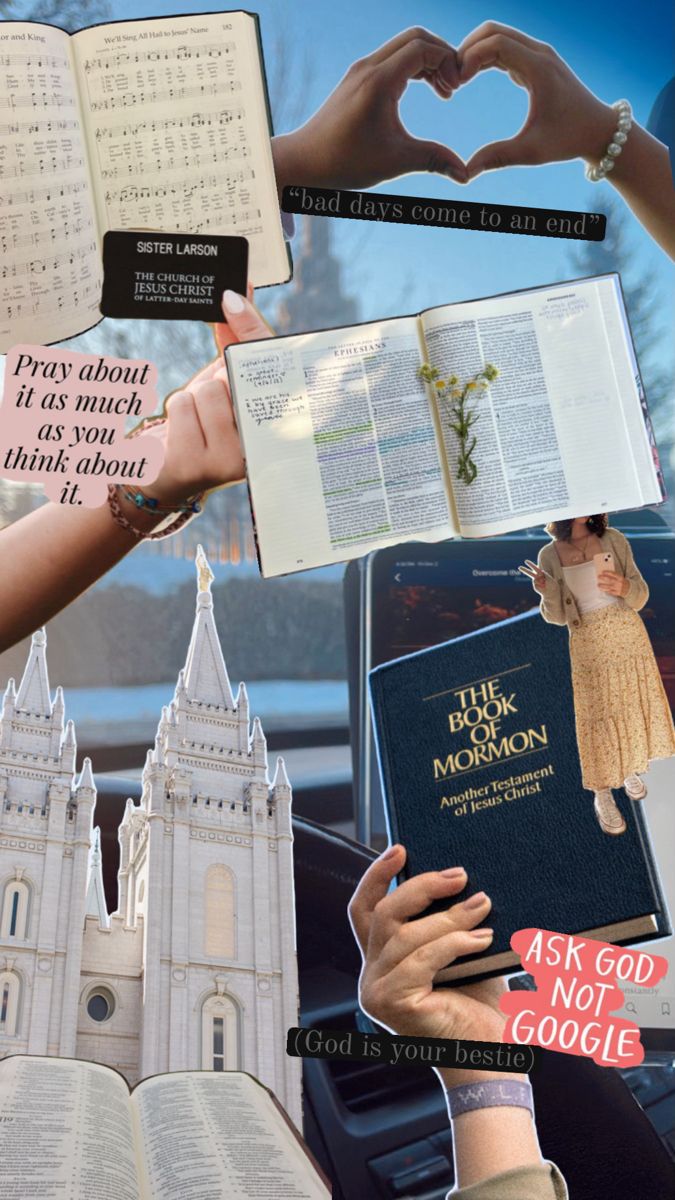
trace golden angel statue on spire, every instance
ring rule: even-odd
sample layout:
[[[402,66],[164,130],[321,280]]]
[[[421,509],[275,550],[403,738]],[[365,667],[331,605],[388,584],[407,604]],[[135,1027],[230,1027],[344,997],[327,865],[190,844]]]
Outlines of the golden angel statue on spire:
[[[198,585],[199,592],[210,592],[212,583],[214,579],[214,575],[211,569],[201,543],[197,548],[195,563],[197,569]]]

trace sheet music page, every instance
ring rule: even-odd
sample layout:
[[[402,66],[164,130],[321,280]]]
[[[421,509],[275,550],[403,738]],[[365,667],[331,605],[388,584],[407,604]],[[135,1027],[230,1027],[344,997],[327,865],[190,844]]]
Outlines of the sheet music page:
[[[237,12],[113,23],[82,31],[73,38],[100,228],[246,235],[250,243],[250,278],[255,285],[282,282],[289,274],[276,190],[255,23],[250,15]]]
[[[0,23],[0,352],[19,342],[48,343],[80,334],[100,320],[101,267],[95,216],[68,34],[47,25],[18,22]]]
[[[175,1073],[153,1077],[140,1084],[132,1095],[132,1106],[136,1111],[142,1157],[147,1172],[142,1193],[151,1200],[250,1200],[328,1200],[329,1194],[317,1172],[264,1088],[246,1074],[228,1071]]]

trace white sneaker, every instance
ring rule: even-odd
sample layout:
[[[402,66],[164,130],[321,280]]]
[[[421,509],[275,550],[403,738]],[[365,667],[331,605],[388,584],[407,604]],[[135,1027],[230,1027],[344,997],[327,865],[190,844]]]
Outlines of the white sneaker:
[[[639,775],[633,773],[626,777],[624,781],[624,788],[630,799],[637,801],[645,798],[647,794],[647,787]]]
[[[626,829],[626,822],[617,806],[610,789],[603,789],[595,793],[594,802],[594,809],[601,828],[607,834],[616,836],[622,834]]]

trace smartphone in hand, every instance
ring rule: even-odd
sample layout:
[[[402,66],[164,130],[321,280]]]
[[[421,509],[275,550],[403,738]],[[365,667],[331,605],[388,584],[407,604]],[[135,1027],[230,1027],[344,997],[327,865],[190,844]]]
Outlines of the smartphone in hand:
[[[612,552],[601,552],[593,555],[593,560],[595,567],[596,577],[605,571],[615,572],[615,566]]]

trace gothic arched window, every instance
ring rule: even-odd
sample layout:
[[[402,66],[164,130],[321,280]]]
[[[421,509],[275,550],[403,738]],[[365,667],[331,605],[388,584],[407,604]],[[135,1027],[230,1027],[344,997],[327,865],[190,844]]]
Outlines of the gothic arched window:
[[[4,938],[12,938],[23,939],[27,938],[30,897],[30,888],[26,882],[16,878],[9,881],[5,887],[0,926],[0,936]]]
[[[20,989],[20,979],[14,972],[5,970],[0,973],[0,1035],[11,1036],[16,1035],[18,1024]]]
[[[206,871],[204,925],[204,952],[206,956],[226,960],[235,958],[235,881],[232,871],[224,864],[214,864]]]
[[[239,1069],[239,1010],[233,999],[225,995],[212,995],[207,998],[202,1007],[202,1069],[220,1071]]]

